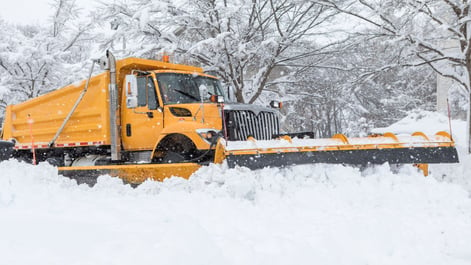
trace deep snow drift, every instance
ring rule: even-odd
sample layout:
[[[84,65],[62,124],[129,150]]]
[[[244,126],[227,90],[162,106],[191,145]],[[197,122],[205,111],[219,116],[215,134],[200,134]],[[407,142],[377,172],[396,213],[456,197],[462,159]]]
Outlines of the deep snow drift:
[[[438,264],[471,264],[471,203],[468,176],[470,168],[469,157],[464,157],[466,162],[456,165],[439,165],[432,167],[432,176],[425,178],[414,168],[406,166],[394,173],[386,164],[361,172],[356,168],[337,165],[313,165],[297,166],[284,169],[266,169],[251,171],[245,168],[228,169],[218,164],[202,168],[188,180],[173,178],[161,183],[149,181],[134,189],[109,176],[100,177],[96,186],[91,188],[58,175],[54,167],[44,164],[33,166],[11,161],[0,162],[0,264],[206,264]]]

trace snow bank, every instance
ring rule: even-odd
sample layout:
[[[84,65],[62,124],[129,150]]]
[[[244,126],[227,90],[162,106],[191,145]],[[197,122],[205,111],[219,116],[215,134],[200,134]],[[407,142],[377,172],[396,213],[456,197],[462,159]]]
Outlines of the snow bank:
[[[462,155],[460,165],[433,165],[431,177],[424,178],[418,171],[408,166],[393,170],[387,164],[364,170],[338,165],[306,165],[280,169],[266,169],[251,171],[245,168],[228,169],[224,164],[200,168],[189,180],[172,178],[160,183],[148,181],[134,189],[115,178],[101,175],[96,186],[91,188],[59,175],[56,168],[45,164],[34,166],[12,161],[0,162],[0,264],[17,265],[30,264],[41,265],[70,264],[74,265],[103,264],[311,264],[410,264],[447,265],[471,264],[471,202],[469,188],[470,157]],[[416,119],[416,125],[422,127],[421,119]]]
[[[188,180],[173,178],[161,183],[149,181],[134,189],[109,176],[100,177],[96,186],[91,188],[58,175],[56,169],[48,165],[33,166],[11,161],[0,163],[0,264],[7,264],[209,264],[357,264],[468,264],[471,260],[471,201],[466,191],[454,183],[440,182],[433,178],[425,178],[412,168],[404,168],[394,175],[386,164],[363,172],[351,167],[319,165],[299,166],[283,169],[266,169],[253,171],[243,168],[228,169],[221,165],[204,167]]]
[[[459,120],[451,120],[451,133],[450,130],[450,125],[448,117],[440,113],[427,111],[413,111],[406,117],[388,127],[382,128],[376,128],[372,130],[372,133],[382,133],[391,132],[397,134],[405,134],[409,135],[417,131],[420,131],[428,135],[433,135],[440,131],[445,131],[451,134],[459,146],[465,146],[466,136],[465,132],[466,122]]]
[[[413,111],[408,116],[386,128],[377,128],[371,131],[374,133],[380,133],[391,132],[400,135],[409,135],[417,131],[421,131],[428,135],[433,135],[440,131],[445,131],[451,134],[456,144],[460,161],[460,164],[441,164],[437,165],[433,164],[430,165],[431,176],[441,181],[457,183],[466,189],[471,195],[471,157],[466,150],[466,122],[459,120],[451,120],[451,129],[448,117],[440,113],[427,111]]]

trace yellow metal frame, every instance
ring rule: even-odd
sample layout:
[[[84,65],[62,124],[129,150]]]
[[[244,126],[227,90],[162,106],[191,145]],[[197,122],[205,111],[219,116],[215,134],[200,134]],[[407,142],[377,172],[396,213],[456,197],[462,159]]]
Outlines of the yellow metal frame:
[[[412,166],[416,167],[421,171],[422,171],[423,174],[426,178],[429,174],[429,165],[427,164],[415,164]]]
[[[113,177],[118,177],[129,183],[135,184],[139,184],[147,180],[163,181],[165,179],[173,176],[187,179],[202,166],[195,163],[176,163],[174,164],[146,164],[124,165],[113,165],[95,166],[73,167],[58,167],[59,173],[64,173],[71,172],[79,174],[82,173],[88,174],[92,171],[102,174],[107,174]]]
[[[230,155],[264,154],[286,152],[306,152],[325,151],[348,150],[361,150],[386,149],[403,148],[415,143],[416,147],[455,147],[454,143],[451,139],[451,135],[443,131],[436,133],[437,136],[442,136],[450,141],[429,141],[417,143],[407,142],[399,142],[397,136],[391,133],[387,133],[382,136],[373,136],[368,138],[381,138],[388,141],[368,144],[352,144],[346,136],[342,134],[336,134],[330,139],[337,140],[341,140],[340,144],[312,146],[302,146],[266,148],[261,149],[257,148],[252,148],[232,150],[227,150],[223,148],[224,144],[219,144],[219,150],[217,146],[215,151],[219,151],[219,156],[218,161],[223,160],[225,156]],[[429,138],[424,134],[418,131],[411,136],[419,136]],[[289,136],[283,136],[283,139],[292,142]],[[361,138],[351,138],[354,139],[363,139]]]

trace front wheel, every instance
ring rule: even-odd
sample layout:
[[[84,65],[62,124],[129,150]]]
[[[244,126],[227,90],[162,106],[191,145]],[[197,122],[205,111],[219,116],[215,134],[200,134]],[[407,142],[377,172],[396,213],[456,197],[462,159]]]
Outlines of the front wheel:
[[[153,162],[168,163],[176,163],[188,161],[198,157],[198,151],[194,143],[187,137],[183,135],[179,134],[172,134],[165,137],[158,145],[155,154],[158,154],[153,158]]]

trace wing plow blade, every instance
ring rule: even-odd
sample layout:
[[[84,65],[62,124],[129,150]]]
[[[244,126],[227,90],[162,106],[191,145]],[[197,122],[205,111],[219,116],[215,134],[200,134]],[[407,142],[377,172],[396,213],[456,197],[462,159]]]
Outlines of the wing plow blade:
[[[395,164],[417,164],[440,163],[459,163],[458,156],[453,140],[447,132],[440,132],[433,136],[427,136],[419,131],[409,136],[400,136],[390,133],[360,138],[348,138],[344,135],[338,134],[331,138],[325,139],[289,139],[285,138],[269,141],[248,141],[226,142],[221,138],[216,150],[215,162],[219,163],[225,160],[230,167],[243,166],[253,169],[268,167],[282,167],[301,164],[323,163],[361,165],[390,163]]]

